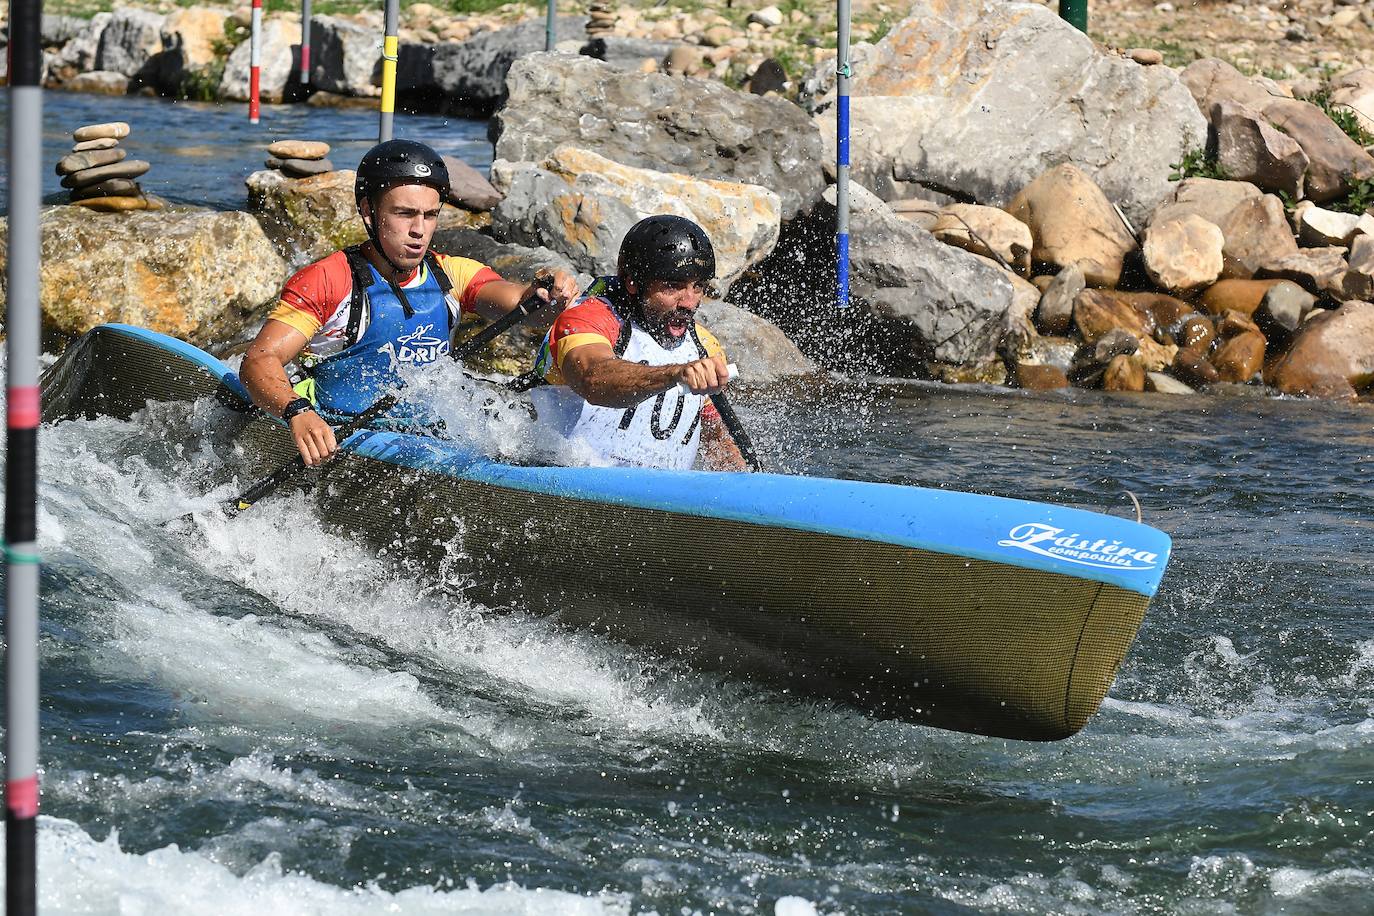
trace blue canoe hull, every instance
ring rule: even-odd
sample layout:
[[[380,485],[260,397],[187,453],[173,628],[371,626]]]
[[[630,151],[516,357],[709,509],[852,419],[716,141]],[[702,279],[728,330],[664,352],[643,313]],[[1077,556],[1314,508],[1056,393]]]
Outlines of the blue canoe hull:
[[[455,443],[399,433],[370,430],[353,436],[323,472],[330,498],[318,501],[321,517],[415,562],[452,570],[455,556],[476,600],[543,613],[693,661],[894,717],[970,732],[1036,740],[1060,739],[1077,731],[1097,709],[1140,624],[1169,559],[1170,539],[1157,529],[1112,516],[1035,502],[883,484],[779,475],[517,466],[498,463]],[[226,406],[221,426],[246,443],[252,458],[240,473],[245,482],[291,456],[293,449],[281,423],[245,409],[247,394],[227,366],[195,347],[143,329],[108,324],[81,338],[45,376],[45,418],[134,412],[150,400],[188,400],[214,395]]]

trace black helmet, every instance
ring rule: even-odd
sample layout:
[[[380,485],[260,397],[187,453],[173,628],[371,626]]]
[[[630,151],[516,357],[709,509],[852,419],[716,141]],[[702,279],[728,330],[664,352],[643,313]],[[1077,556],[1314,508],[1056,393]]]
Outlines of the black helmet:
[[[355,200],[360,206],[363,198],[369,198],[390,186],[401,184],[420,184],[432,187],[439,191],[441,201],[447,200],[450,190],[450,177],[446,164],[436,152],[425,144],[413,140],[395,139],[374,145],[363,157],[358,166],[355,182]]]
[[[618,262],[619,273],[643,285],[654,280],[697,280],[705,282],[715,278],[716,260],[712,243],[703,229],[692,220],[673,215],[656,215],[641,220],[627,232],[621,245]]]

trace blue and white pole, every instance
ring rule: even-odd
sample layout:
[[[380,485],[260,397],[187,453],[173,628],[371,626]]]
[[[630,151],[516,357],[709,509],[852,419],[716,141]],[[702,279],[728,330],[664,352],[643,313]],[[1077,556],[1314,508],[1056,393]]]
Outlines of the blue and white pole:
[[[6,597],[5,624],[6,689],[5,750],[6,762],[6,914],[32,916],[36,907],[36,823],[39,800],[37,765],[39,722],[38,611],[39,561],[36,540],[37,430],[40,418],[40,394],[38,384],[42,100],[41,0],[11,0],[9,44],[8,186],[7,421],[5,521]]]
[[[850,273],[849,244],[849,193],[848,188],[850,168],[850,82],[851,72],[849,60],[850,30],[850,0],[837,0],[837,99],[836,103],[837,173],[836,203],[837,209],[837,303],[840,308],[847,308],[850,303],[849,287]]]

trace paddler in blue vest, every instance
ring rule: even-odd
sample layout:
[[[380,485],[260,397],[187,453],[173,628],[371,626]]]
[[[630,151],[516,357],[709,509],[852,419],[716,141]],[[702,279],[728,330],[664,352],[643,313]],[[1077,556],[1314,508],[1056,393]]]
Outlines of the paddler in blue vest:
[[[534,371],[548,384],[531,391],[541,425],[561,439],[563,459],[581,463],[675,469],[692,468],[700,455],[702,467],[714,470],[743,470],[746,464],[708,397],[724,390],[728,382],[727,360],[717,339],[694,318],[716,270],[715,252],[707,233],[691,219],[660,214],[640,221],[627,232],[618,255],[617,275],[598,278],[585,295],[556,318],[541,347]]]
[[[412,140],[392,140],[376,145],[363,156],[356,173],[355,198],[369,241],[339,251],[298,271],[284,286],[278,304],[247,351],[241,367],[241,378],[259,407],[286,420],[305,464],[316,465],[336,453],[337,443],[329,421],[337,423],[361,413],[402,382],[398,370],[435,362],[449,354],[453,329],[466,311],[494,320],[514,309],[533,287],[503,280],[494,270],[474,260],[429,252],[442,203],[449,193],[450,177],[442,158],[428,146]],[[537,293],[550,302],[544,321],[578,294],[574,277],[555,271],[552,290]],[[288,379],[288,365],[299,378]]]

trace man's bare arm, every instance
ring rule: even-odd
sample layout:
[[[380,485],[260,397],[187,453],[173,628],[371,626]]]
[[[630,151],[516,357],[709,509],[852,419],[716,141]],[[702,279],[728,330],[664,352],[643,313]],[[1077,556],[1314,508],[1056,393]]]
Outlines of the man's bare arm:
[[[561,371],[570,388],[590,403],[602,407],[621,408],[630,407],[683,381],[695,394],[712,394],[723,390],[728,380],[728,371],[724,357],[709,357],[685,364],[654,367],[617,358],[610,344],[590,343],[578,347],[567,354],[562,363]]]
[[[728,431],[718,414],[713,411],[703,415],[701,431],[702,458],[705,469],[716,471],[743,471],[747,469],[747,464],[737,444]]]
[[[285,365],[295,358],[308,342],[302,333],[284,322],[268,319],[248,349],[240,368],[240,378],[258,406],[279,418],[285,407],[298,397],[286,376]],[[333,431],[314,411],[303,411],[289,421],[291,432],[303,460],[309,467],[321,463],[338,451]]]

